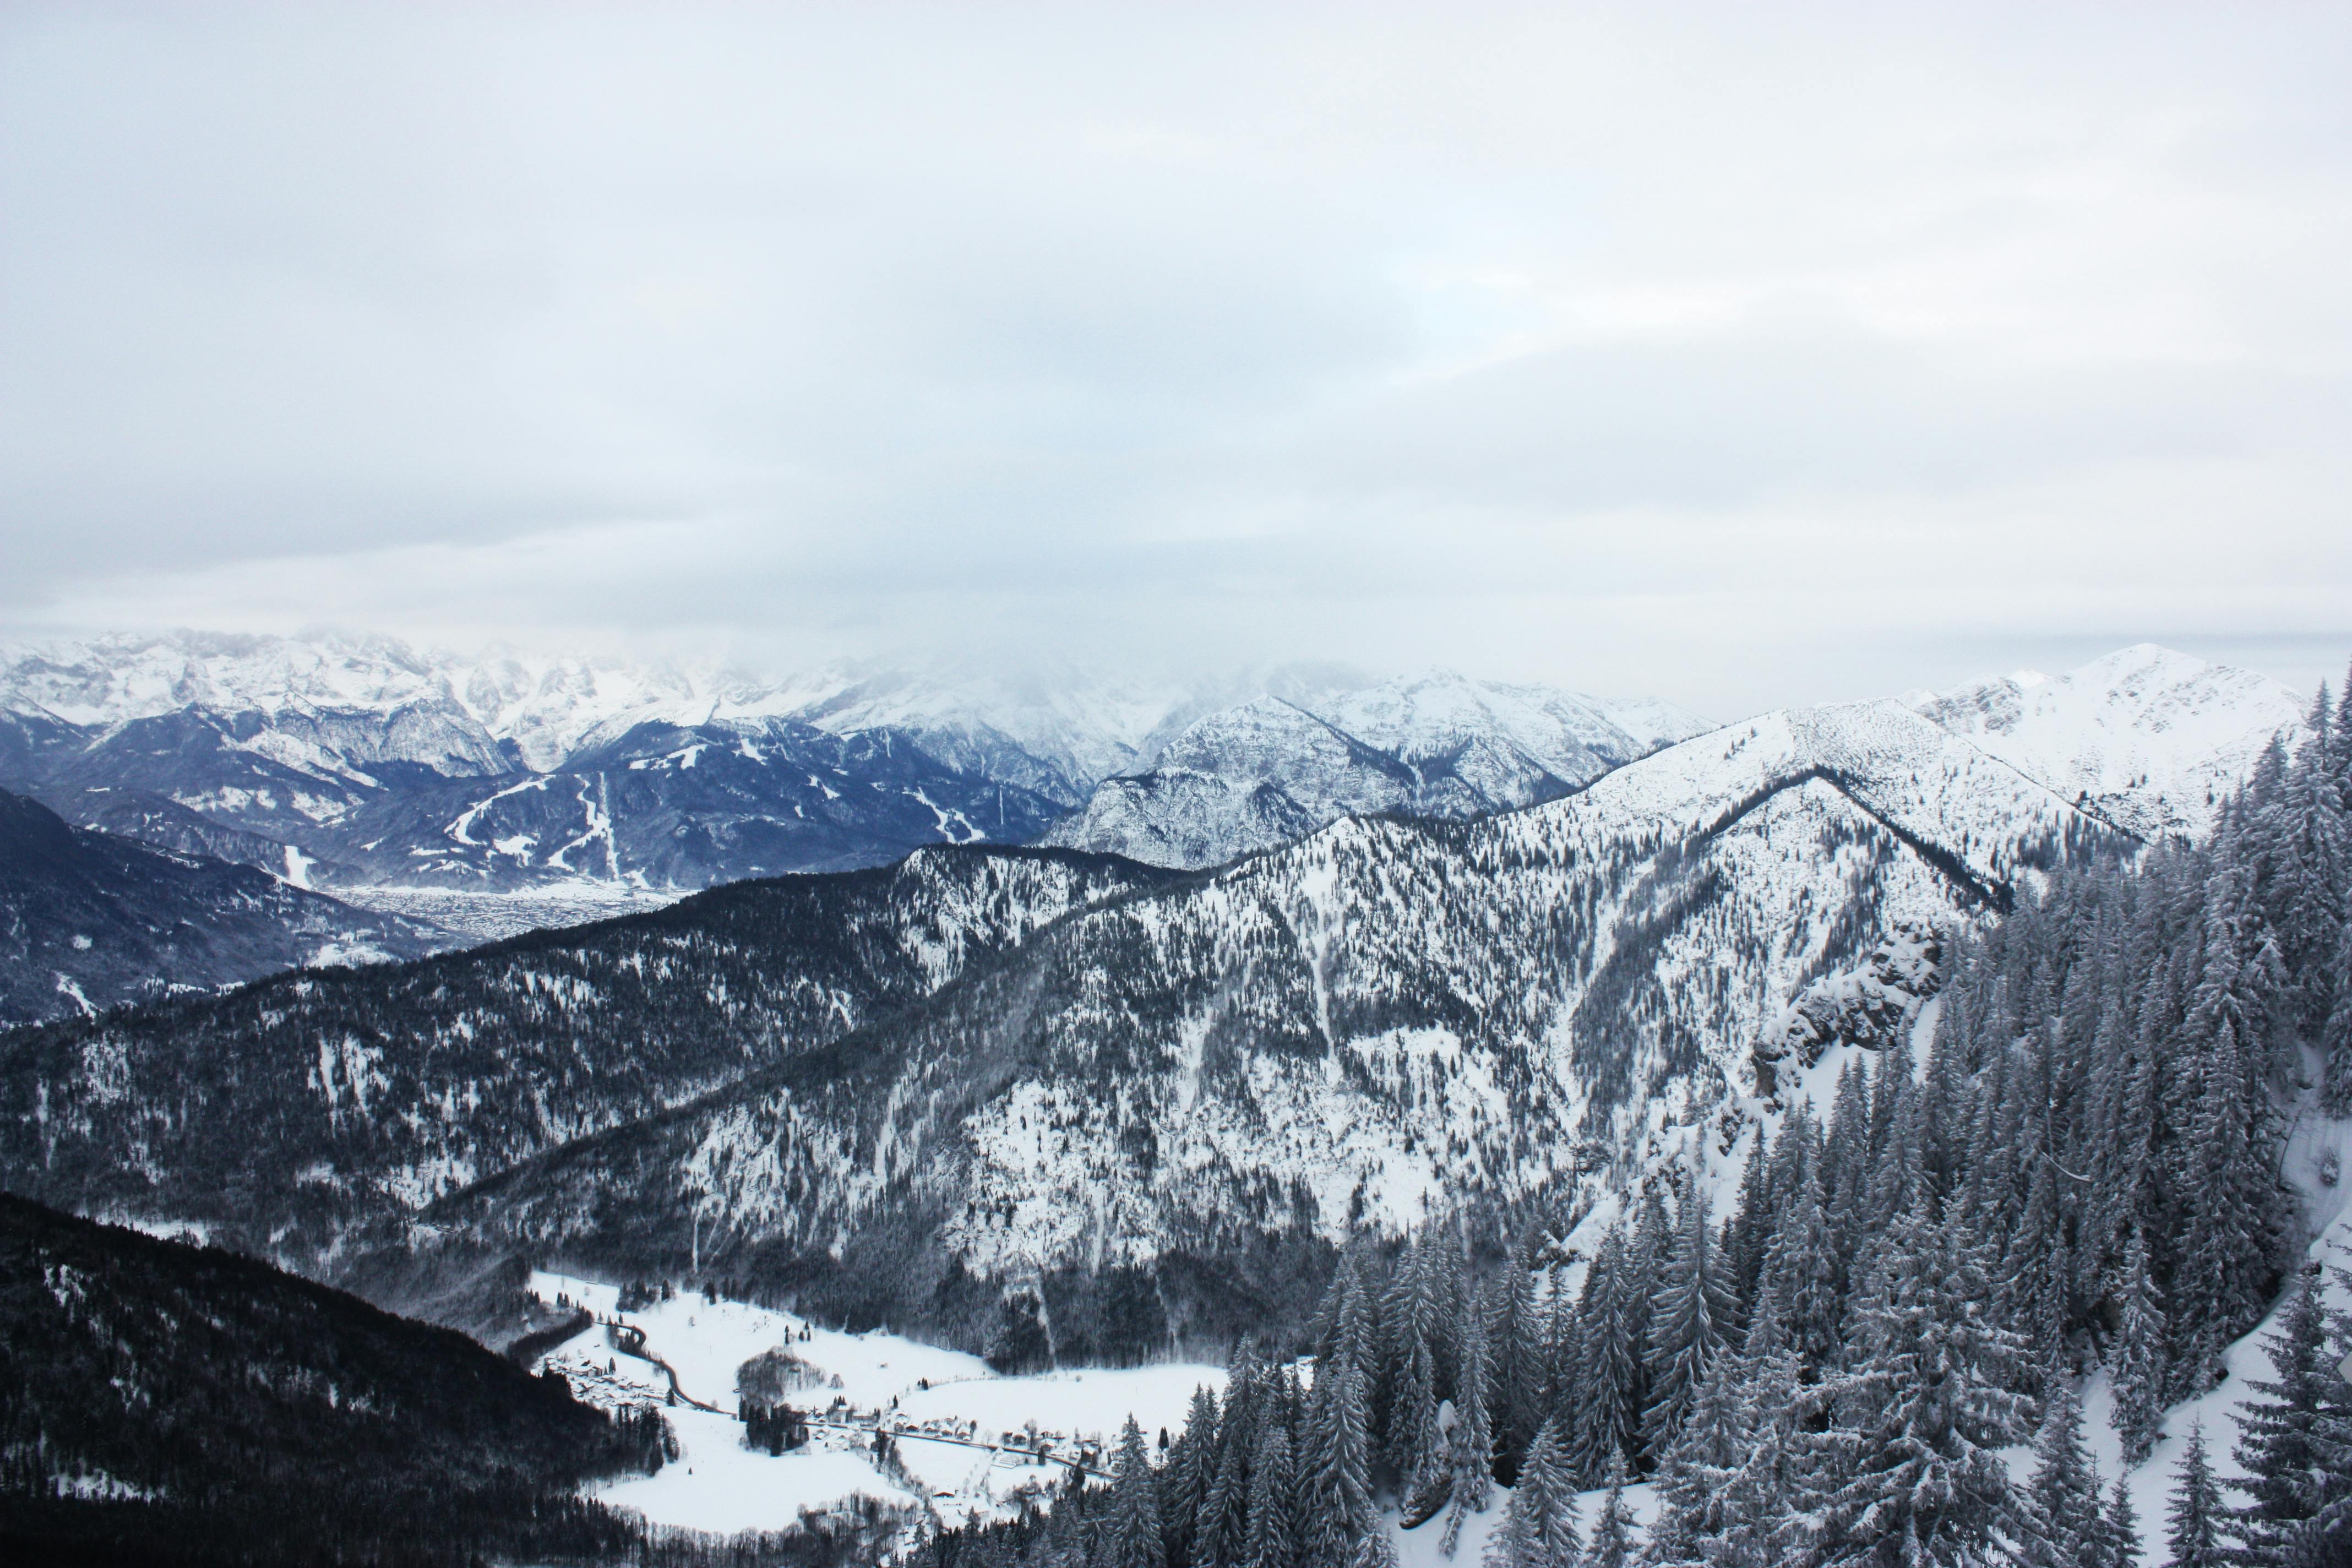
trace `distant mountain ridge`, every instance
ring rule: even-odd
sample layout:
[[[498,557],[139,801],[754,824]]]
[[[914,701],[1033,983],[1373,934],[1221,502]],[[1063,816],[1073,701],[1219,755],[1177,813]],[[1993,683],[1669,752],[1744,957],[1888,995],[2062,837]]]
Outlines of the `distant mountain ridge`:
[[[1209,683],[1125,680],[1075,671],[1025,680],[839,664],[776,681],[726,668],[574,657],[429,655],[386,637],[320,634],[291,639],[178,632],[0,650],[0,785],[37,795],[73,820],[261,868],[294,882],[358,893],[380,886],[508,891],[594,880],[680,892],[740,878],[887,863],[926,843],[1034,841],[1108,776],[1149,766],[1185,727],[1271,697],[1362,725],[1424,782],[1372,795],[1341,773],[1275,810],[1262,832],[1218,837],[1219,857],[1292,837],[1342,810],[1433,810],[1454,816],[1544,797],[1657,742],[1636,742],[1584,698],[1442,677],[1380,685],[1304,668]],[[1655,703],[1612,708],[1639,733],[1685,734],[1694,725]]]
[[[1657,701],[1620,702],[1546,689],[1484,682],[1443,671],[1356,690],[1260,700],[1203,717],[1170,741],[1146,773],[1103,780],[1082,808],[1049,828],[1044,842],[1124,855],[1155,864],[1199,869],[1278,847],[1343,816],[1387,813],[1459,819],[1522,807],[1569,794],[1612,769],[1712,727]]]
[[[922,846],[1044,843],[1192,870],[1274,851],[1348,816],[1470,819],[1566,797],[1706,725],[1656,700],[1621,701],[1439,671],[1373,684],[1306,668],[1196,689],[1066,677],[1026,683],[840,666],[764,685],[733,672],[578,658],[428,657],[384,637],[254,638],[189,635],[114,638],[0,655],[0,784],[111,837],[103,861],[126,886],[106,919],[86,916],[65,959],[37,956],[28,938],[1,966],[15,1018],[235,981],[323,958],[396,956],[627,910],[732,879],[891,864]],[[1906,700],[1937,726],[2104,822],[2143,839],[2194,835],[2274,738],[2299,739],[2298,699],[2275,682],[2144,645],[2059,678],[2015,677]],[[219,923],[190,919],[231,883],[189,858],[267,873]],[[291,896],[315,888],[376,912]],[[159,861],[125,858],[134,840],[164,853]]]

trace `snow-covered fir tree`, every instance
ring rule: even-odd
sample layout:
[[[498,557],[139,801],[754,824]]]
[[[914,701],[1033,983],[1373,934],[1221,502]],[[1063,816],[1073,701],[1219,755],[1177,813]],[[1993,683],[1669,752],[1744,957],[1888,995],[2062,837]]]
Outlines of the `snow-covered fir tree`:
[[[1518,1479],[1490,1541],[1481,1568],[1578,1568],[1582,1551],[1576,1491],[1560,1453],[1554,1422],[1546,1421],[1522,1459]]]
[[[1139,1426],[1131,1414],[1123,1426],[1114,1463],[1111,1508],[1104,1525],[1104,1546],[1099,1558],[1103,1568],[1166,1568],[1167,1560],[1157,1494],[1157,1478]]]
[[[2094,1563],[2104,1554],[2105,1542],[2100,1483],[2083,1440],[2080,1407],[2069,1379],[2052,1378],[2044,1415],[2035,1441],[2035,1468],[2016,1520],[2017,1556],[2023,1568],[2063,1568]]]
[[[2222,1568],[2232,1560],[2223,1531],[2227,1518],[2220,1489],[2210,1464],[2201,1422],[2191,1426],[2167,1510],[2167,1539],[2172,1568]]]

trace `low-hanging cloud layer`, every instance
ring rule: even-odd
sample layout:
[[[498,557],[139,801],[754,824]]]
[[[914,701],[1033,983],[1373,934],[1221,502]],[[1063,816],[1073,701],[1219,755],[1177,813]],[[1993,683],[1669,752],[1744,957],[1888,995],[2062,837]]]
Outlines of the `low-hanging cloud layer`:
[[[2148,637],[2309,681],[2352,650],[2351,15],[2321,7],[1396,7],[102,8],[58,5],[0,11],[0,620],[12,626],[358,625],[450,641],[716,643],[783,660],[918,647],[1159,663],[1314,657],[1389,668],[1428,662],[1667,696],[1712,712],[1948,681],[1992,662],[2063,662]]]

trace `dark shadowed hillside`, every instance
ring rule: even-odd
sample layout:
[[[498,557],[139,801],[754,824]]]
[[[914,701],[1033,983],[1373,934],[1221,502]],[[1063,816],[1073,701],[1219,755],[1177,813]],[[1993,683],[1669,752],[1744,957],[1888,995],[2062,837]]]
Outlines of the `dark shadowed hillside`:
[[[392,1316],[354,1298],[242,1257],[77,1219],[16,1197],[0,1197],[0,1556],[13,1562],[437,1563],[470,1561],[482,1553],[619,1556],[636,1528],[569,1495],[583,1479],[658,1465],[663,1436],[656,1419],[614,1418],[574,1401],[561,1382],[533,1377],[458,1333]]]

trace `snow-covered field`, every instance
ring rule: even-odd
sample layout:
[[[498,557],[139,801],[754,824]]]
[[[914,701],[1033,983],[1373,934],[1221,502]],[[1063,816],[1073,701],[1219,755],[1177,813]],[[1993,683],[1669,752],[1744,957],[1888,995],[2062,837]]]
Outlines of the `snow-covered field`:
[[[683,1406],[665,1412],[681,1448],[680,1457],[654,1476],[633,1478],[598,1489],[600,1500],[637,1510],[653,1523],[726,1534],[752,1531],[775,1531],[797,1523],[803,1510],[823,1511],[860,1495],[908,1510],[921,1507],[919,1500],[880,1473],[864,1453],[814,1445],[776,1458],[741,1446],[742,1426],[732,1417]]]
[[[1223,1391],[1224,1370],[1190,1363],[1001,1378],[978,1358],[881,1331],[854,1335],[813,1325],[792,1314],[688,1293],[622,1314],[615,1286],[544,1271],[534,1275],[531,1289],[550,1303],[560,1297],[645,1331],[646,1352],[675,1370],[684,1397],[718,1407],[718,1413],[667,1404],[669,1383],[659,1368],[618,1351],[600,1328],[583,1334],[544,1357],[592,1403],[664,1405],[682,1453],[657,1475],[604,1486],[596,1495],[665,1524],[724,1533],[791,1527],[805,1510],[824,1510],[862,1495],[895,1507],[925,1508],[949,1522],[990,1516],[1023,1485],[1059,1480],[1066,1460],[1106,1451],[1130,1412],[1148,1432],[1180,1430],[1195,1385]],[[814,1368],[826,1381],[790,1397],[814,1418],[809,1447],[779,1458],[744,1449],[735,1390],[736,1369],[761,1352],[780,1346]],[[871,1457],[876,1423],[892,1431],[901,1476],[885,1475]],[[1025,1436],[1033,1426],[1058,1461],[1039,1467]],[[1000,1447],[1006,1434],[1023,1435],[1019,1450]]]
[[[628,883],[584,879],[541,888],[507,891],[410,887],[363,887],[334,889],[334,897],[355,907],[429,921],[477,945],[541,929],[568,927],[661,908],[685,896],[683,892],[640,888]]]

